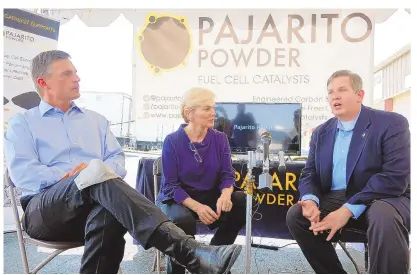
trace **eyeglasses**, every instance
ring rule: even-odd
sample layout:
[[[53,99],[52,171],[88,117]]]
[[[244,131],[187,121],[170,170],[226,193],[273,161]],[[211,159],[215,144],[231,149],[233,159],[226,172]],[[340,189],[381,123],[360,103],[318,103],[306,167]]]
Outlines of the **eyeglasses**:
[[[190,150],[194,152],[194,157],[197,162],[201,163],[202,161],[202,159],[197,150],[194,144],[192,143],[194,142],[190,142],[189,145]]]

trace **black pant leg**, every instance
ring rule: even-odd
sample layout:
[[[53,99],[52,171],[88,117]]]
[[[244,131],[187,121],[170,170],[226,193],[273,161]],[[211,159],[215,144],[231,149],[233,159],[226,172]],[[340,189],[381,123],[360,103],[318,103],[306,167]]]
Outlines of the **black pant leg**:
[[[404,274],[408,273],[409,265],[409,233],[401,217],[394,207],[388,203],[383,201],[376,201],[378,202],[372,203],[365,215],[368,227],[367,230],[367,236],[369,245],[370,265],[369,273],[374,274]]]
[[[125,241],[124,237],[127,231],[125,227],[117,221],[111,213],[101,205],[96,205],[88,215],[85,227],[85,248],[81,263],[80,274],[117,274],[124,255],[125,247]]]
[[[212,245],[226,245],[233,244],[237,237],[239,232],[244,226],[246,222],[246,196],[244,192],[240,191],[234,191],[231,198],[233,204],[232,208],[230,212],[222,212],[219,221],[216,222],[216,226],[218,226],[218,228],[212,239],[210,243]],[[216,207],[212,210],[216,211]]]
[[[34,238],[51,241],[86,241],[86,253],[107,253],[103,247],[96,248],[101,243],[97,242],[96,238],[102,237],[103,241],[119,247],[113,251],[116,262],[122,257],[121,248],[125,242],[123,236],[127,230],[145,249],[149,248],[148,240],[157,227],[169,219],[155,205],[120,179],[113,179],[89,187],[80,191],[73,181],[75,176],[56,184],[32,198],[27,207],[25,213],[24,225],[28,234]],[[115,265],[114,262],[104,262],[105,267],[99,269],[113,271]],[[83,265],[93,266],[94,264],[89,263],[90,259],[100,259],[94,256],[85,258]],[[106,232],[114,232],[114,239],[107,238]],[[81,271],[91,272],[87,267]],[[106,263],[112,266],[107,268]]]
[[[337,274],[346,273],[342,266],[342,265],[331,242],[326,241],[327,234],[320,234],[316,236],[309,228],[311,226],[311,222],[302,215],[302,206],[295,204],[288,210],[286,219],[289,230],[292,235],[297,242],[306,258],[316,273],[325,274],[323,273]],[[324,197],[320,202],[321,219],[331,212],[341,207],[346,200],[340,196],[342,192],[331,192],[328,196]]]
[[[84,241],[85,223],[90,212],[94,208],[94,203],[90,200],[86,200],[73,182],[74,176],[68,179],[54,185],[36,195],[31,199],[26,208],[24,218],[23,225],[28,235],[34,238],[49,241]]]
[[[194,212],[183,205],[177,204],[174,200],[164,203],[158,203],[158,207],[165,213],[172,222],[179,227],[188,235],[195,236],[196,232],[196,218],[198,217]],[[168,257],[167,266],[167,274],[185,274],[185,269],[183,266],[179,265],[170,257]]]

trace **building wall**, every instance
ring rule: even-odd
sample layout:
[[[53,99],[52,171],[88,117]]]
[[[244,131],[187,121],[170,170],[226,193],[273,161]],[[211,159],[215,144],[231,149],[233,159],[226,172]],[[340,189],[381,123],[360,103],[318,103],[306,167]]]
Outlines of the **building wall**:
[[[409,91],[404,93],[403,93],[393,98],[393,111],[403,115],[404,116],[408,119],[411,119],[411,92]]]
[[[131,127],[130,122],[132,120],[131,111],[132,98],[127,94],[121,93],[93,92],[86,91],[82,91],[79,99],[75,100],[75,103],[80,107],[95,111],[104,116],[110,123],[110,129],[116,137],[126,137],[130,135],[131,131]]]
[[[381,110],[385,110],[385,101],[377,101],[379,102],[374,102],[373,106],[371,106],[375,109]]]
[[[382,110],[398,112],[410,120],[411,98],[411,89],[410,85],[411,71],[411,54],[410,45],[407,45],[376,67],[374,77],[374,97],[373,108]]]
[[[406,81],[407,76],[409,77],[411,70],[411,55],[410,46],[407,46],[402,49],[376,67],[374,77],[375,77],[374,90],[374,102],[391,98],[407,90],[409,85]]]

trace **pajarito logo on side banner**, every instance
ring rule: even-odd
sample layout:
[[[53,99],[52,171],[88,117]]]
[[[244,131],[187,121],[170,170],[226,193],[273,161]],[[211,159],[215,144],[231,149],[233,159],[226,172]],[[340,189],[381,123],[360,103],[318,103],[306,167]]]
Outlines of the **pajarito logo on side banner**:
[[[22,42],[26,41],[31,42],[35,42],[35,38],[32,36],[17,32],[5,30],[4,29],[3,34],[4,38],[7,39],[13,40],[18,42]]]

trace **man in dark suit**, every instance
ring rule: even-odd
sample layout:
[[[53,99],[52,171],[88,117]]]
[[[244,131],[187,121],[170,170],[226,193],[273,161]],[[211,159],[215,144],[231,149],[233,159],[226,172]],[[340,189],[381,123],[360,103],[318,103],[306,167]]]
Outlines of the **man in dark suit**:
[[[349,71],[343,70],[333,73],[327,82],[329,104],[335,117],[322,124],[313,132],[308,159],[299,182],[300,201],[289,209],[287,216],[287,222],[290,232],[298,243],[308,261],[316,273],[346,273],[339,260],[331,241],[337,240],[343,228],[354,228],[366,231],[369,244],[370,262],[370,273],[407,273],[409,264],[410,196],[410,133],[407,119],[396,113],[375,110],[362,105],[364,93],[360,76]]]

